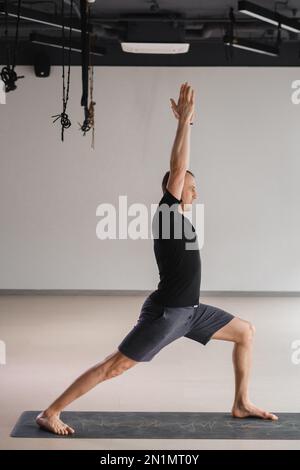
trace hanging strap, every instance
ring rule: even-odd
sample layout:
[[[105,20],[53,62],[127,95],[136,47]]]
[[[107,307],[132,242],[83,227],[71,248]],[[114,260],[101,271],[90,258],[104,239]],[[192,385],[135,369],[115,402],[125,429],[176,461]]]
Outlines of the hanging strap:
[[[7,63],[6,67],[3,67],[1,71],[0,76],[5,85],[5,91],[7,92],[15,90],[17,88],[16,83],[17,79],[24,78],[24,76],[17,76],[15,71],[17,50],[18,45],[19,31],[20,14],[21,6],[21,0],[18,0],[17,17],[15,39],[14,43],[13,52],[12,65],[10,65],[10,48],[8,38],[8,0],[5,0],[5,35],[6,43]]]
[[[81,18],[81,37],[82,51],[81,55],[82,59],[82,91],[81,106],[87,108],[88,104],[88,69],[89,47],[89,34],[87,34],[87,11],[86,0],[80,0]]]
[[[230,25],[229,23],[228,33],[227,33],[230,43],[230,45],[229,46],[225,45],[225,56],[227,61],[232,60],[234,56],[234,49],[232,45],[232,41],[234,40],[234,34],[235,20],[234,11],[232,7],[231,6],[229,13]]]
[[[65,84],[65,21],[64,0],[62,0],[62,5],[61,9],[62,15],[62,67],[63,89],[62,97],[63,105],[63,110],[60,114],[52,116],[52,118],[55,118],[53,122],[54,124],[60,118],[61,130],[61,140],[64,141],[64,130],[71,126],[71,122],[67,113],[66,112],[69,98],[70,80],[71,54],[72,26],[70,26],[69,33],[69,45],[68,62],[68,66],[67,87]],[[71,0],[70,5],[70,25],[72,25],[73,1]]]

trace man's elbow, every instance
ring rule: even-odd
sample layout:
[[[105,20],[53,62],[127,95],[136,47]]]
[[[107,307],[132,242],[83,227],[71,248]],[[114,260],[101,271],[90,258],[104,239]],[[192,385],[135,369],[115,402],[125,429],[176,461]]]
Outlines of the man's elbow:
[[[176,164],[178,165],[171,165],[170,170],[170,174],[177,178],[184,177],[186,177],[185,176],[187,169],[186,165],[180,164],[181,165]]]

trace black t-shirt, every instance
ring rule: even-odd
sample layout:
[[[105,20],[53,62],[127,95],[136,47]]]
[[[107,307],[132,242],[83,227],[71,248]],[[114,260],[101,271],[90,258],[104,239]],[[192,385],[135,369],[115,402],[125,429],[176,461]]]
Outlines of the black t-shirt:
[[[162,305],[172,307],[181,307],[199,304],[201,273],[201,262],[197,236],[194,228],[190,221],[182,214],[177,210],[181,200],[176,199],[167,189],[162,198],[154,215],[152,223],[152,230],[154,241],[154,251],[159,271],[160,281],[156,290],[150,294],[150,298],[155,302]]]

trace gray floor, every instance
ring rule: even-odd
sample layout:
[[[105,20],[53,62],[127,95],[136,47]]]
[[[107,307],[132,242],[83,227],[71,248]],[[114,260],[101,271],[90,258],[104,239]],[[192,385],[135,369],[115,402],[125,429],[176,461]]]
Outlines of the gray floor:
[[[0,406],[1,410],[0,431],[0,449],[179,449],[296,449],[300,449],[300,441],[278,440],[219,440],[181,439],[108,439],[100,440],[19,439],[8,437],[17,419],[24,410],[42,409],[80,373],[112,352],[134,324],[144,297],[134,296],[28,296],[0,296],[0,340],[5,341],[7,349],[6,365],[0,365],[1,383]],[[233,395],[233,374],[231,360],[232,343],[212,341],[205,347],[186,338],[181,338],[164,349],[149,364],[139,364],[124,374],[100,385],[70,406],[67,410],[102,411],[201,411],[229,412]],[[257,331],[250,394],[252,402],[273,412],[299,412],[300,366],[292,362],[292,342],[300,339],[300,297],[214,297],[201,298],[202,302],[218,306],[254,323]]]

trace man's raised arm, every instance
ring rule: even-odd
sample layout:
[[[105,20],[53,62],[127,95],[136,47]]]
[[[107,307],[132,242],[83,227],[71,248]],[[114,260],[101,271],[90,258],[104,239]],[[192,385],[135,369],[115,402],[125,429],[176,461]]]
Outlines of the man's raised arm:
[[[170,174],[167,186],[168,191],[176,198],[180,200],[184,182],[185,174],[189,166],[190,148],[190,131],[191,133],[190,125],[192,121],[194,112],[194,90],[186,83],[181,86],[178,104],[171,98],[172,108],[175,116],[178,120],[178,125],[175,138],[172,149],[170,161]]]

